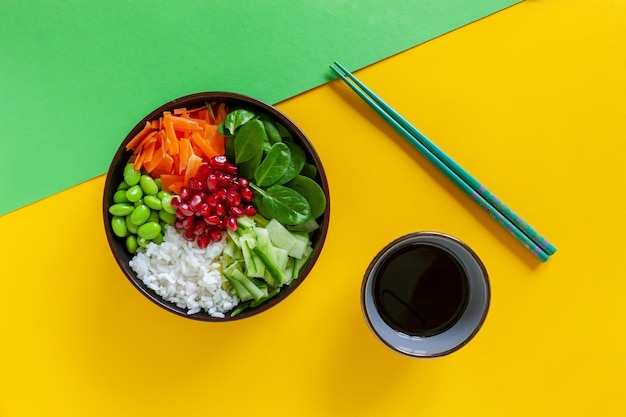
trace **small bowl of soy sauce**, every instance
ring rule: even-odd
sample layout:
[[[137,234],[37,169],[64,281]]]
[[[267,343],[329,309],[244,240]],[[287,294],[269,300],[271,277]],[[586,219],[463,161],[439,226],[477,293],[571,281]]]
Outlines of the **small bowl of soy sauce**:
[[[477,334],[485,319],[490,305],[490,286],[487,272],[481,260],[471,248],[455,237],[437,232],[416,232],[399,237],[381,250],[371,262],[365,274],[362,286],[361,297],[363,313],[369,327],[379,340],[394,351],[411,357],[424,358],[440,357],[456,351],[467,344]]]

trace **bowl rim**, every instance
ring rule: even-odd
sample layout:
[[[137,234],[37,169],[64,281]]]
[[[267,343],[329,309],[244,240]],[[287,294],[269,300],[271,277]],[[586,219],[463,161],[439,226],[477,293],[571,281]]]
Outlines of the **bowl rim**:
[[[239,93],[223,91],[205,91],[185,95],[171,100],[162,104],[147,114],[136,124],[132,127],[116,150],[105,175],[105,182],[102,197],[102,210],[105,233],[111,253],[122,272],[134,287],[148,299],[163,309],[179,316],[198,321],[209,322],[230,322],[250,318],[270,309],[280,303],[295,291],[310,273],[322,252],[328,232],[330,219],[330,191],[327,176],[320,157],[309,138],[299,126],[288,116],[276,107],[256,98]],[[327,202],[325,211],[319,221],[320,225],[315,238],[316,248],[301,271],[299,277],[283,289],[279,295],[254,308],[245,311],[233,317],[227,315],[223,318],[213,317],[204,311],[189,315],[185,310],[162,298],[152,290],[146,287],[137,277],[132,275],[127,264],[120,256],[114,246],[114,242],[117,238],[109,227],[110,219],[109,207],[113,193],[109,192],[114,175],[114,171],[120,160],[125,155],[131,156],[131,152],[125,149],[125,145],[144,127],[146,122],[158,118],[166,111],[212,101],[232,101],[240,103],[242,107],[258,108],[267,112],[277,119],[296,137],[299,144],[303,145],[317,168],[317,175],[316,180],[323,189]]]

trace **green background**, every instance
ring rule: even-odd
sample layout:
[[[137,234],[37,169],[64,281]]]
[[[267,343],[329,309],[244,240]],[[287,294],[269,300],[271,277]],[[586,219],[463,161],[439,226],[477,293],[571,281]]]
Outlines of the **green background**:
[[[352,70],[364,67],[516,3],[521,0],[360,0],[260,1],[256,0],[206,1],[10,1],[0,0],[0,118],[2,149],[0,156],[1,215],[105,173],[116,149],[131,128],[146,114],[171,99],[199,91],[231,91],[250,95],[270,103],[276,103],[326,82],[332,77],[327,65],[336,59]]]

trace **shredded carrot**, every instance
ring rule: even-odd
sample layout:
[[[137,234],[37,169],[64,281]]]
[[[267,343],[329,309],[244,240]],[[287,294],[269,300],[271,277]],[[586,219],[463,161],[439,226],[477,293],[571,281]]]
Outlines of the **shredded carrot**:
[[[191,178],[195,177],[204,159],[196,155],[191,155],[188,160],[184,178],[184,183],[187,184]]]
[[[180,188],[185,184],[184,179],[184,175],[170,174],[163,174],[160,176],[162,189],[164,190],[173,192],[177,194],[180,192]]]
[[[132,139],[128,143],[126,146],[126,150],[131,150],[135,149],[136,146],[144,140],[146,136],[154,130],[151,123],[147,122],[146,124],[140,132]]]
[[[136,154],[141,152],[151,144],[155,142],[156,142],[156,132],[154,131],[152,132],[151,132],[136,146],[135,150]]]
[[[164,157],[163,153],[159,151],[155,151],[152,158],[148,163],[144,163],[143,166],[148,173],[152,173],[156,167],[160,164]],[[155,144],[155,149],[156,147],[156,142]]]
[[[171,116],[172,123],[172,127],[176,130],[182,131],[187,130],[197,131],[202,130],[198,122],[192,119],[187,118],[179,116]]]
[[[199,112],[206,110],[206,105],[202,106],[189,109],[188,109],[184,107],[182,108],[178,108],[173,110],[173,114],[177,115],[181,115],[194,113]]]
[[[138,154],[133,164],[135,170],[140,170],[143,165],[143,161],[144,155],[145,154],[141,153],[139,154]]]
[[[151,162],[154,156],[155,146],[156,148],[156,137],[154,137],[155,140],[151,141],[147,146],[142,149],[143,160],[142,163],[144,167]]]
[[[178,139],[175,133],[174,127],[173,125],[172,116],[170,112],[164,112],[163,117],[163,124],[167,140],[169,146],[168,150],[171,155],[175,155],[179,153],[179,148]]]
[[[207,159],[212,157],[218,155],[218,152],[212,147],[210,141],[205,140],[199,133],[195,132],[190,136],[191,143],[199,148],[202,152],[202,153]]]
[[[172,155],[166,154],[162,159],[151,172],[152,177],[159,177],[164,174],[171,174],[174,169],[174,161]]]
[[[219,125],[226,117],[227,113],[227,109],[224,103],[220,103],[217,110],[217,114],[215,116],[215,125]]]
[[[218,133],[218,125],[208,125],[204,132],[204,139],[208,141],[217,154],[222,155],[225,153],[225,142],[226,138]]]
[[[181,174],[184,172],[187,166],[189,157],[194,154],[191,142],[188,138],[184,138],[179,140],[180,147],[179,162],[179,166],[178,173]]]
[[[129,160],[137,170],[144,169],[154,178],[161,178],[163,188],[173,192],[178,193],[183,185],[187,184],[188,180],[196,175],[202,163],[217,155],[224,154],[226,138],[219,134],[218,126],[224,119],[227,114],[228,110],[224,103],[213,103],[189,109],[182,107],[169,112],[164,112],[160,118],[148,122],[126,145],[126,149],[131,150],[133,154]]]
[[[197,122],[202,122],[201,125],[202,126],[207,124],[210,123],[207,106],[197,110],[195,119],[199,121]]]

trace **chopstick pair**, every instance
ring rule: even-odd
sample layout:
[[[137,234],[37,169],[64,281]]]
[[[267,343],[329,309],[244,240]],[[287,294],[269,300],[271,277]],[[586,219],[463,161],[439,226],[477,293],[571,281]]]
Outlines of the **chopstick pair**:
[[[355,77],[341,64],[336,61],[329,66],[343,81],[394,128],[415,148],[482,208],[487,212],[542,262],[548,260],[550,256],[556,252],[556,248],[506,205],[433,143],[423,134]]]

